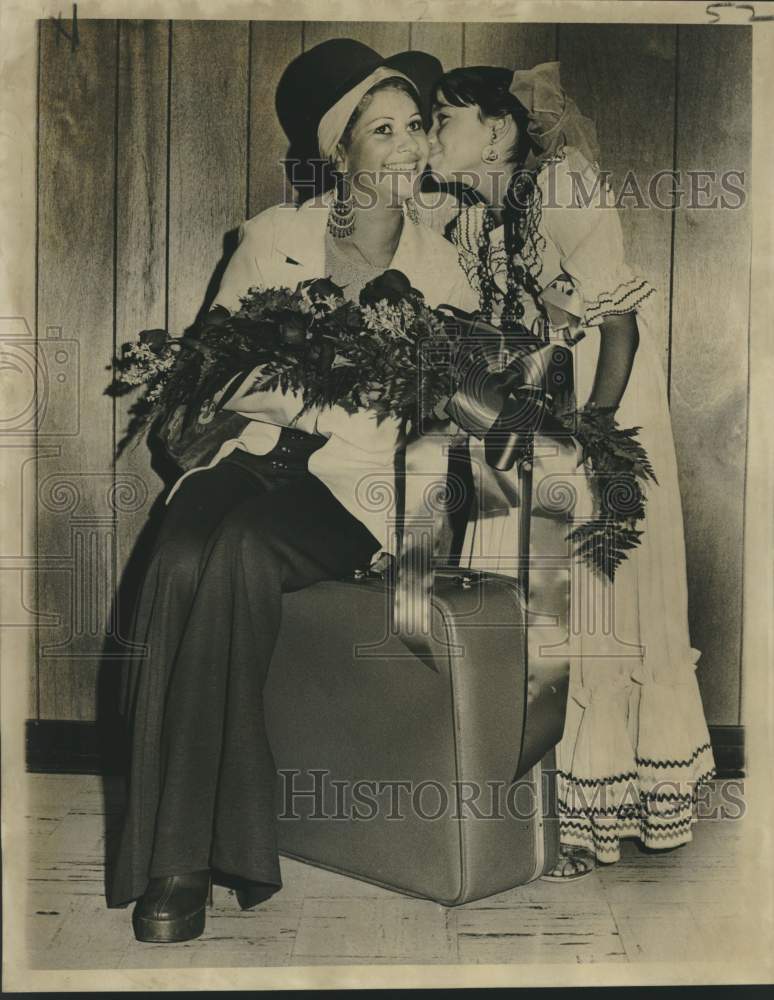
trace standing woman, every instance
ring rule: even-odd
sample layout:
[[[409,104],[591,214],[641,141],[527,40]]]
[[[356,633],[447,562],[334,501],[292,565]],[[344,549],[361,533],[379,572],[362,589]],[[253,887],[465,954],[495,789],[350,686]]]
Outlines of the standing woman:
[[[262,692],[280,625],[282,594],[367,566],[380,547],[390,545],[386,514],[365,510],[357,501],[357,485],[366,476],[392,482],[399,423],[362,410],[352,416],[338,406],[300,414],[302,399],[280,391],[248,393],[250,376],[226,404],[250,420],[240,437],[225,443],[209,467],[189,471],[176,485],[140,591],[131,639],[146,654],[129,664],[125,694],[133,732],[128,806],[108,890],[108,905],[117,907],[137,898],[132,921],[138,940],[174,942],[196,938],[204,930],[206,897],[212,876],[235,887],[241,908],[250,908],[282,888],[276,836],[275,767],[266,733]],[[402,271],[433,307],[445,301],[470,310],[476,303],[453,248],[440,235],[414,221],[409,199],[427,161],[428,145],[421,114],[423,79],[441,73],[438,61],[422,53],[405,53],[387,60],[357,41],[339,39],[316,46],[290,64],[277,91],[280,120],[292,141],[306,130],[338,172],[337,189],[300,206],[276,205],[240,226],[240,243],[228,265],[215,304],[233,311],[250,287],[296,286],[300,281],[329,276],[354,299],[364,284],[391,266]]]
[[[691,840],[696,786],[714,774],[714,762],[695,673],[699,653],[689,641],[684,539],[677,470],[657,328],[651,309],[654,289],[625,265],[620,219],[598,174],[595,129],[560,88],[558,63],[546,63],[524,72],[492,67],[459,68],[444,75],[436,85],[429,165],[437,178],[475,190],[476,201],[462,208],[451,199],[433,223],[453,241],[485,317],[504,328],[515,321],[551,338],[586,331],[574,350],[576,400],[593,419],[637,427],[659,483],[646,485],[647,512],[640,544],[617,569],[614,585],[575,563],[572,586],[573,654],[565,731],[557,750],[559,806],[562,852],[551,879],[568,880],[590,873],[594,863],[619,860],[621,838],[636,837],[649,849],[673,848]],[[509,572],[499,561],[516,553],[517,511],[478,509],[475,530],[467,535],[468,558],[480,553],[486,568]],[[471,460],[489,484],[503,474],[487,468],[480,449],[471,444]],[[578,514],[591,514],[591,495],[581,474]],[[613,615],[614,628],[606,628],[602,614]]]

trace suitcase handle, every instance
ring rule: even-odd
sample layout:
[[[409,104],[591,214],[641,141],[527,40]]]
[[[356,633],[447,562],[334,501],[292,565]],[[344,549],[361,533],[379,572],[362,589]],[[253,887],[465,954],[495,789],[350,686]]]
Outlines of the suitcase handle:
[[[383,570],[375,570],[371,567],[365,568],[356,568],[353,572],[353,579],[358,582],[375,579],[384,580],[390,577],[390,568]],[[480,580],[483,575],[481,572],[469,571],[460,574],[451,578],[452,582],[458,585],[461,589],[466,590],[472,589],[475,583]]]

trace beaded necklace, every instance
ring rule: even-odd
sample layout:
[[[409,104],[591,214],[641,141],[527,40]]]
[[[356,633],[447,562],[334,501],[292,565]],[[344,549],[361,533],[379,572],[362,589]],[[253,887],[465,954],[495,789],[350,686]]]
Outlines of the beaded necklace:
[[[477,274],[478,278],[480,301],[480,309],[483,320],[492,323],[495,296],[499,294],[495,282],[490,260],[491,245],[490,234],[495,227],[495,220],[493,214],[489,208],[485,206],[481,228],[477,236],[478,251]]]
[[[522,171],[516,171],[509,181],[504,218],[503,249],[498,252],[491,244],[491,232],[498,226],[489,206],[464,210],[460,213],[452,237],[458,246],[476,255],[475,278],[480,300],[480,312],[485,321],[492,322],[495,302],[502,302],[500,325],[504,330],[523,330],[522,320],[526,312],[522,299],[524,291],[530,295],[540,315],[546,319],[546,312],[540,297],[540,288],[537,279],[542,268],[541,245],[544,241],[538,230],[540,211],[539,192],[533,175]],[[494,274],[505,264],[506,292],[502,294],[496,284]],[[478,218],[480,212],[481,223],[473,241],[470,229],[473,218]],[[530,260],[525,261],[525,250]]]

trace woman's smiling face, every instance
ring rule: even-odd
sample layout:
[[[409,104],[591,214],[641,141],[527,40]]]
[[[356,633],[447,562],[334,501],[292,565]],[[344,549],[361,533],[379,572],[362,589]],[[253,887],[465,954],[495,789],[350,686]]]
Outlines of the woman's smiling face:
[[[415,100],[403,90],[387,88],[376,91],[358,116],[339,158],[340,167],[348,173],[354,186],[362,190],[375,191],[380,201],[387,201],[391,196],[400,202],[411,195],[427,162],[428,152],[428,140],[424,130],[420,113]]]
[[[461,178],[453,176],[467,173],[474,174],[481,170],[482,162],[482,151],[491,141],[491,128],[481,119],[479,108],[475,105],[458,107],[447,103],[439,91],[433,107],[432,126],[428,135],[429,143],[429,154],[428,165],[437,176],[444,180],[451,181]]]

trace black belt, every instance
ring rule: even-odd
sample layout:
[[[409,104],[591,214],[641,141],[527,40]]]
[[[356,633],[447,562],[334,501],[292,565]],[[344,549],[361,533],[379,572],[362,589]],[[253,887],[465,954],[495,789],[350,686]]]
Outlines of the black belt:
[[[265,455],[255,455],[240,448],[236,448],[224,460],[231,461],[249,469],[255,468],[264,471],[268,468],[274,471],[303,471],[307,469],[308,461],[312,454],[326,443],[327,438],[322,435],[309,433],[291,428],[281,427],[279,437],[274,447]]]

